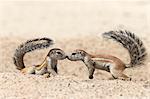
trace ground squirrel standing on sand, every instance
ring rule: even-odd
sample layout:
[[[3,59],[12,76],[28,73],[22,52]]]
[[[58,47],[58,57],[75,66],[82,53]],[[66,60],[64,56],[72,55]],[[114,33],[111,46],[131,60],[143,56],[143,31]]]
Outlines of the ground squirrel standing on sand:
[[[46,75],[47,78],[51,72],[53,76],[57,75],[57,64],[58,60],[62,60],[66,58],[66,56],[63,50],[62,50],[58,48],[51,49],[47,55],[45,59],[42,63],[43,64],[31,66],[27,67],[25,67],[23,59],[25,54],[29,52],[33,51],[37,49],[41,49],[46,48],[52,45],[53,45],[53,40],[52,40],[48,38],[39,38],[35,39],[29,40],[22,44],[16,49],[13,59],[15,66],[16,64],[17,69],[21,70],[22,73],[29,74],[33,74]]]
[[[142,64],[145,59],[146,55],[147,55],[146,50],[144,46],[142,41],[136,36],[132,33],[128,31],[108,31],[110,32],[103,33],[103,36],[107,38],[113,39],[118,42],[122,44],[124,48],[126,48],[128,51],[130,55],[130,64],[126,64],[118,58],[114,56],[108,55],[91,55],[85,51],[83,50],[77,50],[73,51],[70,55],[67,56],[69,60],[74,61],[80,61],[80,60],[84,62],[88,69],[89,73],[89,79],[93,79],[93,75],[96,67],[96,69],[99,69],[104,70],[110,72],[113,77],[113,78],[118,79],[126,80],[130,80],[132,79],[124,74],[123,75],[123,71],[127,68]]]

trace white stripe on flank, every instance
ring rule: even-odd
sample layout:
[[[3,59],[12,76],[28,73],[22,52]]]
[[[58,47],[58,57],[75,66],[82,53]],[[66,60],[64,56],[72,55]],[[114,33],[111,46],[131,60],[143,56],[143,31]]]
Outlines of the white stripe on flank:
[[[113,62],[113,60],[104,58],[92,58],[92,60],[102,61],[100,60],[104,61],[102,60],[106,61]]]

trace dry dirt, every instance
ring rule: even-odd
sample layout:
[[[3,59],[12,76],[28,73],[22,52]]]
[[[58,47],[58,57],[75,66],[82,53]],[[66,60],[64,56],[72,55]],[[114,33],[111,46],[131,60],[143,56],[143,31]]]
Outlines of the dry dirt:
[[[0,84],[0,90],[1,98],[7,98],[5,97],[16,98],[14,97],[23,98],[35,98],[33,99],[42,98],[62,98],[60,99],[73,98],[77,99],[79,98],[84,99],[82,98],[88,99],[95,98],[99,99],[100,98],[125,98],[123,97],[130,98],[149,98],[150,96],[150,67],[148,67],[149,61],[144,65],[140,67],[126,69],[125,73],[131,77],[132,81],[110,80],[108,79],[112,76],[108,73],[97,69],[94,75],[94,79],[90,80],[88,78],[88,72],[86,66],[81,62],[72,62],[66,59],[67,60],[60,61],[58,66],[59,74],[57,77],[43,78],[45,77],[34,75],[24,75],[19,72],[15,67],[12,60],[13,53],[15,48],[22,42],[26,41],[26,39],[20,38],[6,38],[1,38],[2,42],[1,43],[1,52],[2,58],[1,56],[0,78],[1,79]],[[90,37],[89,35],[85,37],[77,38],[60,41],[56,39],[57,43],[52,47],[58,47],[64,49],[65,52],[69,52],[73,50],[78,48],[83,49],[90,53],[94,54],[101,53],[109,53],[116,56],[120,58],[127,63],[129,62],[129,57],[127,52],[121,45],[109,40],[110,41],[106,41],[95,36]],[[47,50],[41,50],[26,54],[25,59],[26,67],[33,64],[37,64],[41,63],[45,56],[48,52],[48,48]],[[105,46],[109,44],[109,46]]]
[[[115,2],[117,1],[111,2],[105,2],[47,2],[48,3],[40,2],[36,2],[34,5],[34,2],[1,2],[0,7],[3,8],[1,13],[2,17],[0,19],[0,87],[0,99],[10,98],[11,99],[79,99],[129,99],[150,99],[150,60],[149,55],[145,63],[145,64],[139,67],[125,69],[125,73],[132,78],[132,81],[112,80],[108,79],[112,77],[109,73],[100,70],[96,70],[94,75],[94,79],[90,80],[88,78],[88,72],[86,66],[81,62],[72,62],[66,59],[62,61],[59,61],[58,67],[58,71],[59,75],[55,77],[45,78],[43,76],[33,75],[25,75],[21,74],[19,70],[16,69],[14,63],[13,65],[12,57],[17,46],[22,43],[29,39],[37,37],[41,37],[45,36],[54,39],[56,44],[54,46],[47,49],[35,51],[30,53],[26,54],[24,59],[26,66],[37,64],[41,63],[48,52],[52,48],[58,47],[63,49],[67,53],[75,49],[83,49],[92,54],[98,54],[102,53],[114,55],[114,56],[118,57],[126,63],[128,63],[130,59],[127,50],[125,49],[119,44],[111,40],[103,39],[99,33],[104,33],[102,32],[112,30],[115,28],[124,29],[128,29],[136,33],[143,41],[147,49],[147,52],[150,53],[150,42],[149,35],[150,29],[148,28],[149,24],[147,21],[149,17],[146,9],[149,2]],[[111,11],[112,8],[116,11]]]

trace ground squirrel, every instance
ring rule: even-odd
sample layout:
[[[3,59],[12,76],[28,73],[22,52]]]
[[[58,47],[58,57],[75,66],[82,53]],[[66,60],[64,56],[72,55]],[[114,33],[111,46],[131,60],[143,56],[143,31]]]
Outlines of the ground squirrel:
[[[80,61],[80,60],[84,62],[88,69],[89,73],[89,79],[93,79],[93,75],[96,67],[96,69],[99,69],[104,70],[110,72],[113,77],[113,78],[117,79],[127,80],[131,80],[131,78],[127,76],[122,72],[127,68],[142,64],[144,62],[146,55],[147,55],[146,50],[144,46],[142,41],[136,36],[132,33],[128,31],[124,31],[120,30],[121,31],[111,31],[104,33],[103,34],[104,37],[108,38],[113,39],[118,42],[122,44],[124,48],[126,48],[128,51],[130,55],[130,64],[126,64],[118,58],[114,56],[108,55],[91,55],[85,51],[83,50],[76,50],[72,52],[72,53],[67,56],[69,60],[74,61]]]
[[[53,45],[53,40],[52,40],[48,38],[39,38],[35,39],[29,40],[22,44],[16,49],[13,59],[15,66],[16,64],[17,69],[21,70],[22,73],[27,74],[33,74],[46,75],[48,77],[51,72],[54,75],[58,74],[57,73],[57,64],[58,60],[62,60],[66,58],[65,52],[62,50],[58,48],[51,49],[42,63],[43,64],[30,66],[29,67],[25,67],[24,64],[23,58],[26,53],[33,51],[37,49],[41,49],[49,47],[51,45]]]

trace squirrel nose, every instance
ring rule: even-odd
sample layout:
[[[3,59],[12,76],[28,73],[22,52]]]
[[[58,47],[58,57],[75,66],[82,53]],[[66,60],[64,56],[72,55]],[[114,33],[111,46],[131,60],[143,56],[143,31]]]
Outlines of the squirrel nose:
[[[67,54],[66,58],[69,58]]]

